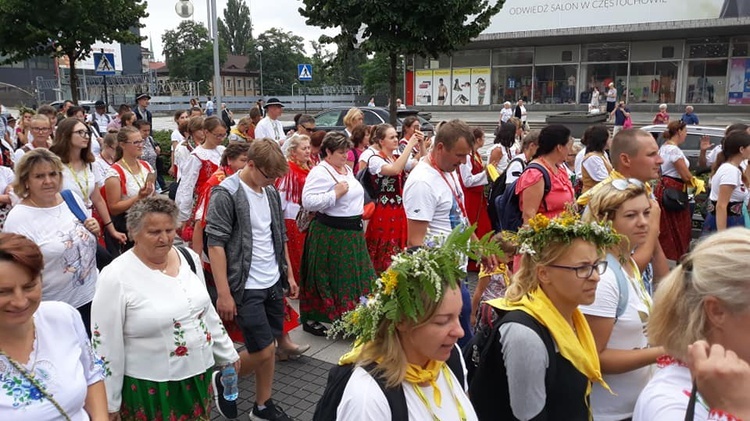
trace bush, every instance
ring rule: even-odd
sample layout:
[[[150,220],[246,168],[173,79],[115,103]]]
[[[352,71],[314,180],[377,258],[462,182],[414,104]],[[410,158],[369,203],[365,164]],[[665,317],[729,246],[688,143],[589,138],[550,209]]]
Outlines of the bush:
[[[170,156],[171,152],[171,131],[166,130],[153,131],[153,137],[156,142],[160,147],[163,155]]]

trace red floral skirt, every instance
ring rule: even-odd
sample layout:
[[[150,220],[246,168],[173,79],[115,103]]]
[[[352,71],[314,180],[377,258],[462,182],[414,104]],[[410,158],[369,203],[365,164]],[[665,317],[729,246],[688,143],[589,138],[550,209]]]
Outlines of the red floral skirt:
[[[692,220],[689,206],[678,212],[669,211],[664,208],[662,204],[662,199],[664,188],[668,187],[681,190],[684,186],[683,182],[667,177],[662,177],[656,187],[654,193],[661,209],[660,226],[653,229],[660,229],[659,242],[664,252],[667,259],[678,261],[688,250],[691,238],[692,224]]]
[[[306,235],[305,233],[300,232],[294,219],[285,219],[285,223],[287,234],[287,245],[291,266],[290,270],[293,275],[295,280],[299,283],[300,279],[301,261]]]
[[[407,221],[405,211],[403,206],[382,205],[378,203],[375,208],[374,213],[368,224],[367,231],[365,236],[368,252],[377,275],[383,272],[390,266],[392,256],[399,253],[406,247],[407,241]]]

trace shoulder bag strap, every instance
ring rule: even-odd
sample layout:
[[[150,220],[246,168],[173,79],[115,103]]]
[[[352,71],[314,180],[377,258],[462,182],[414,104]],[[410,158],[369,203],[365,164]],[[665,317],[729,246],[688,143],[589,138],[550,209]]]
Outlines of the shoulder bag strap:
[[[686,412],[685,421],[694,421],[695,417],[695,411],[698,391],[697,390],[697,385],[694,381]]]
[[[61,195],[70,210],[76,217],[80,222],[84,222],[87,218],[86,214],[85,214],[76,201],[74,195],[71,191],[66,189],[66,190],[61,191]]]
[[[195,263],[192,257],[184,246],[176,246],[177,250],[181,253],[189,265],[190,268],[193,273],[197,275],[197,271]]]
[[[62,416],[65,421],[70,421],[71,419],[62,407],[36,378],[17,362],[11,358],[4,352],[0,350],[0,355],[6,358],[11,365],[25,378],[38,389],[43,396],[55,407]]]
[[[618,319],[622,316],[627,308],[627,306],[629,299],[629,293],[628,282],[625,274],[617,258],[610,253],[606,253],[606,259],[608,263],[608,268],[611,268],[615,275],[619,292],[615,318],[615,323],[617,323]]]
[[[322,167],[327,171],[334,181],[335,184],[338,184],[339,182],[337,178],[333,175],[327,167],[323,165]]]

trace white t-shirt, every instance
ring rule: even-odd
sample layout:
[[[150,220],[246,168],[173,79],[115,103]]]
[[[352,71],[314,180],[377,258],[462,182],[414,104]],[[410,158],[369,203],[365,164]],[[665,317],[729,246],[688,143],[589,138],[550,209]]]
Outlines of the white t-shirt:
[[[506,170],[506,186],[512,183],[518,179],[523,171],[527,162],[525,154],[521,154],[516,157],[509,164]]]
[[[42,297],[44,301],[63,301],[77,308],[89,303],[93,299],[98,273],[96,265],[96,237],[88,231],[69,209],[64,201],[58,205],[48,208],[38,208],[19,203],[9,213],[5,222],[4,231],[24,235],[39,246],[44,257],[43,280],[43,293]],[[83,208],[83,204],[77,196],[78,206]]]
[[[329,164],[324,160],[312,168],[306,179],[302,194],[302,204],[306,210],[313,212],[321,212],[329,216],[338,217],[349,217],[362,215],[364,207],[364,189],[354,175],[352,170],[346,165],[346,175],[340,174]],[[336,183],[344,181],[348,183],[349,189],[346,194],[337,199],[334,190]]]
[[[252,227],[252,263],[249,268],[249,275],[246,281],[245,289],[266,289],[276,284],[280,277],[274,249],[271,227],[272,221],[270,206],[265,190],[261,189],[261,193],[253,191],[245,182],[240,181],[248,201],[250,212],[250,219]]]
[[[744,202],[748,196],[748,190],[742,181],[742,174],[740,169],[729,163],[723,163],[717,170],[711,180],[711,188],[709,198],[712,201],[718,201],[720,186],[725,185],[730,185],[735,187],[730,197],[729,202]]]
[[[585,168],[588,174],[594,181],[599,182],[605,179],[609,176],[609,172],[602,157],[597,155],[593,155],[588,158],[582,161],[582,167]]]
[[[360,162],[365,162],[366,166],[370,158],[374,155],[378,153],[379,152],[372,147],[368,147],[360,154],[359,159]]]
[[[651,379],[638,398],[633,415],[633,421],[683,421],[685,416],[692,389],[692,381],[690,372],[688,368],[677,363],[658,368]],[[707,419],[709,412],[699,394],[696,403],[694,421],[703,421]]]
[[[63,165],[63,177],[62,190],[69,190],[81,199],[85,206],[82,208],[88,217],[91,217],[93,204],[91,200],[91,196],[96,189],[100,188],[103,184],[104,180],[99,172],[94,169],[93,164],[86,164],[83,170],[74,173],[68,165]]]
[[[584,147],[583,149],[576,154],[576,156],[574,164],[574,169],[576,177],[576,179],[581,179],[582,177],[582,166],[583,160],[586,154],[586,148]]]
[[[112,166],[98,154],[95,161],[92,165],[95,176],[97,180],[101,180],[101,184],[99,187],[104,184],[105,179],[106,181],[108,171]]]
[[[664,161],[661,166],[662,175],[680,179],[682,179],[674,165],[678,160],[682,159],[688,168],[690,164],[683,152],[678,146],[669,144],[663,144],[659,150],[659,154]]]
[[[80,314],[68,304],[54,301],[41,302],[33,317],[36,333],[36,340],[29,362],[23,367],[28,371],[33,372],[34,376],[54,398],[67,414],[72,421],[87,421],[91,419],[84,408],[88,386],[104,380],[104,362],[93,352],[90,340],[87,336]],[[3,419],[18,421],[58,420],[63,418],[55,406],[32,386],[30,382],[6,361],[5,357],[0,357],[0,382],[5,386],[13,383],[13,392],[4,388],[0,396],[0,413]]]
[[[337,420],[344,421],[391,421],[391,413],[390,406],[384,394],[374,378],[361,367],[356,367],[346,386],[337,410]],[[435,404],[432,386],[420,387],[437,419],[444,420],[459,420],[459,409],[451,395],[452,390],[464,411],[468,421],[478,420],[477,416],[469,399],[455,375],[449,371],[450,378],[446,378],[442,370],[436,381],[441,392],[442,402],[440,408]],[[432,414],[419,397],[411,384],[403,382],[403,389],[406,401],[409,420],[433,420]]]
[[[177,142],[178,145],[184,141],[185,139],[178,129],[174,129],[170,137],[171,142]]]
[[[275,140],[280,143],[282,143],[285,137],[285,133],[281,122],[277,120],[273,120],[267,116],[260,120],[255,129],[255,139],[269,138]]]
[[[488,149],[488,156],[490,156],[493,150],[499,148],[502,150],[502,156],[497,165],[496,164],[496,168],[499,174],[502,174],[506,169],[513,157],[512,148],[507,148],[498,143],[499,144],[495,144]]]
[[[461,209],[464,202],[464,197],[458,177],[455,171],[450,173],[439,172],[426,161],[422,160],[410,174],[405,184],[403,198],[404,207],[408,219],[429,222],[427,233],[428,237],[438,235],[447,235],[457,226],[462,224],[468,226],[468,218]]]
[[[648,366],[621,374],[604,374],[604,380],[616,395],[610,393],[597,383],[592,386],[591,402],[594,418],[598,421],[618,421],[631,417],[638,396],[652,376],[652,367]],[[628,279],[628,303],[624,312],[615,323],[606,347],[610,349],[627,350],[647,348],[646,327],[650,311],[651,299],[645,289],[636,288],[636,281],[626,275]],[[594,304],[580,307],[581,312],[587,315],[615,319],[620,293],[614,270],[615,268],[608,267],[605,273],[601,275],[597,288]]]
[[[126,179],[125,187],[126,185],[126,191],[121,192],[121,196],[126,199],[136,196],[144,185],[147,177],[147,174],[154,171],[148,163],[138,161],[141,168],[140,173],[132,174],[126,169],[118,163],[117,165],[121,167]],[[114,177],[118,179],[118,184],[120,177],[118,171],[111,167],[110,167],[105,178],[110,178]]]
[[[711,167],[713,164],[717,159],[719,153],[722,152],[723,149],[720,143],[712,149],[707,153],[706,160],[708,166]]]
[[[503,122],[507,122],[512,116],[513,118],[513,109],[511,108],[502,108],[500,114],[500,120]]]
[[[0,195],[5,194],[8,187],[12,184],[15,179],[15,175],[14,171],[10,168],[5,166],[0,166]]]
[[[368,170],[371,174],[376,175],[380,175],[382,167],[389,164],[393,164],[380,156],[376,156],[375,158],[369,159]],[[415,165],[415,159],[409,159],[406,164],[404,170],[401,172],[410,172]]]

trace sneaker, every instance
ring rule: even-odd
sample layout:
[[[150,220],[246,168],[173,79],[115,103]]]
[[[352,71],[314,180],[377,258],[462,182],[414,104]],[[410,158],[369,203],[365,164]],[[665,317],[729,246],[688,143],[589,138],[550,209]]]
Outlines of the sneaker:
[[[227,419],[236,419],[238,416],[237,402],[224,399],[223,392],[224,388],[221,382],[221,370],[216,370],[212,375],[211,382],[213,387],[215,407],[221,416]]]
[[[280,408],[275,405],[270,398],[265,404],[265,408],[259,411],[257,403],[254,404],[252,411],[249,415],[249,418],[254,421],[293,421],[293,419],[286,414]]]

